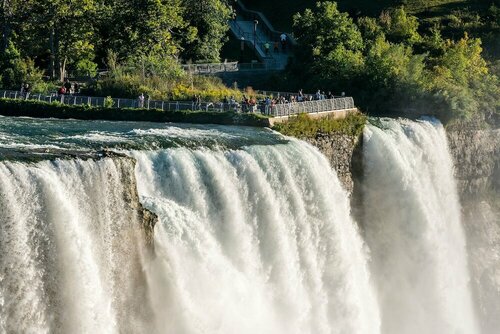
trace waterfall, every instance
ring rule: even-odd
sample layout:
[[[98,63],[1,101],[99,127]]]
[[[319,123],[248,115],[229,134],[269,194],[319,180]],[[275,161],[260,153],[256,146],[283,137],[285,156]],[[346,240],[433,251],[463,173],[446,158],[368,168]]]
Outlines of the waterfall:
[[[383,333],[478,333],[472,301],[464,233],[461,223],[460,208],[456,186],[453,176],[453,167],[443,126],[435,121],[380,120],[379,126],[369,125],[364,132],[364,176],[362,192],[364,203],[364,217],[363,221],[366,241],[372,253],[371,271],[376,281],[381,310]]]
[[[216,333],[406,334],[423,333],[479,333],[471,290],[466,245],[452,163],[443,127],[436,121],[374,120],[364,131],[363,162],[364,174],[360,183],[359,223],[351,217],[350,200],[324,155],[303,141],[283,137],[268,131],[247,128],[149,129],[147,124],[121,124],[115,132],[112,123],[98,123],[100,133],[89,137],[86,123],[65,122],[69,134],[55,131],[63,127],[53,121],[49,132],[32,124],[3,127],[9,138],[7,147],[0,146],[0,220],[0,333],[171,333],[175,334]],[[98,154],[83,154],[80,158],[45,160],[49,144],[61,150],[91,151],[112,139],[110,146],[127,155],[113,154],[97,160]],[[144,236],[145,208],[159,216],[151,240]],[[18,144],[37,146],[36,153],[19,150]],[[489,260],[493,264],[495,253],[486,250]]]
[[[355,224],[350,217],[348,197],[325,158],[309,145],[294,140],[286,144],[250,146],[235,150],[174,148],[155,151],[133,151],[128,153],[137,160],[135,174],[142,203],[159,216],[154,235],[154,250],[147,248],[136,211],[133,207],[135,189],[133,160],[129,158],[108,158],[101,160],[59,160],[34,163],[0,162],[0,328],[0,332],[79,333],[355,333],[379,333],[380,321],[376,299],[368,270],[367,252]]]
[[[155,258],[146,270],[152,293],[151,300],[157,328],[169,333],[377,333],[380,326],[378,308],[368,272],[366,251],[355,224],[350,218],[348,198],[325,158],[308,144],[297,141],[284,145],[253,146],[240,150],[221,151],[174,149],[155,152],[133,152],[138,162],[137,175],[141,199],[148,208],[158,214],[160,221],[155,230]]]
[[[115,160],[105,159],[99,162],[88,160],[42,162],[35,164],[27,164],[16,162],[0,162],[0,333],[118,333],[121,325],[132,332],[143,331],[148,320],[138,308],[143,301],[142,295],[146,296],[143,285],[141,258],[142,235],[137,215],[125,199],[130,196],[130,189],[135,187],[133,181],[134,163],[129,159]]]

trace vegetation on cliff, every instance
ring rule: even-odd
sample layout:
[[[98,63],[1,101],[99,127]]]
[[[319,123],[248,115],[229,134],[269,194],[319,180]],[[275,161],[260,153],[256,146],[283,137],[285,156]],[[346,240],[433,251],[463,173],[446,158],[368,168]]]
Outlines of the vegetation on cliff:
[[[273,129],[285,135],[300,138],[314,138],[320,135],[326,135],[336,133],[344,134],[356,137],[360,136],[366,123],[366,116],[360,113],[350,114],[345,118],[337,119],[331,117],[319,118],[315,119],[310,117],[306,114],[300,114],[296,117],[292,117],[288,122],[275,124]]]

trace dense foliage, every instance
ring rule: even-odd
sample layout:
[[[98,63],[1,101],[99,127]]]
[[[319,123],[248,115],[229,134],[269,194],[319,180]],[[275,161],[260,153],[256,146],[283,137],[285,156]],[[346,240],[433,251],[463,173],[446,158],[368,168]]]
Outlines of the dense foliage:
[[[380,113],[400,112],[404,110],[436,111],[444,120],[454,117],[466,118],[479,110],[490,112],[500,112],[500,83],[498,77],[489,68],[483,56],[482,41],[478,38],[470,37],[466,32],[456,40],[443,38],[441,30],[437,26],[422,32],[417,18],[407,13],[402,6],[382,13],[379,18],[362,17],[355,21],[346,14],[339,11],[335,2],[321,2],[313,9],[308,9],[294,17],[294,29],[295,35],[300,44],[295,61],[290,70],[292,77],[304,87],[295,87],[311,90],[324,87],[336,91],[346,91],[355,96],[357,101],[365,111]]]
[[[154,57],[142,57],[139,62],[118,63],[116,54],[110,53],[107,59],[108,74],[90,85],[84,93],[90,95],[135,98],[141,93],[154,99],[165,100],[191,100],[193,96],[198,96],[205,101],[221,101],[224,97],[228,98],[232,96],[236,99],[241,100],[242,92],[238,90],[226,87],[219,78],[213,77],[191,75],[183,71],[175,61],[159,61]]]
[[[166,68],[182,59],[186,61],[218,61],[221,47],[224,43],[228,29],[227,20],[233,15],[228,0],[63,0],[4,0],[0,8],[0,27],[3,38],[0,44],[0,51],[3,55],[0,66],[4,70],[14,71],[16,78],[13,83],[9,74],[2,81],[3,86],[10,88],[24,81],[31,81],[34,86],[40,83],[21,70],[19,62],[24,62],[31,67],[35,66],[50,77],[62,81],[69,73],[74,76],[86,74],[95,75],[98,67],[103,68],[107,54],[111,52],[117,55],[117,61],[123,64],[140,64],[146,61]],[[164,79],[169,79],[163,72]]]

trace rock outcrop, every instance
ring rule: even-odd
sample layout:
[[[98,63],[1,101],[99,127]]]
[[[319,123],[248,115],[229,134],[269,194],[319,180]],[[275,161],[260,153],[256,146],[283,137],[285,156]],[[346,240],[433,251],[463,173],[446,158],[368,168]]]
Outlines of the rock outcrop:
[[[332,167],[336,172],[345,189],[347,190],[349,194],[352,194],[354,186],[353,177],[353,172],[359,167],[356,159],[357,155],[355,153],[361,144],[362,136],[359,137],[340,133],[336,133],[332,134],[321,134],[313,138],[302,138],[306,141],[319,149],[328,159]]]
[[[491,333],[500,328],[499,309],[495,308],[500,297],[500,237],[500,124],[498,116],[479,126],[469,123],[456,124],[447,129],[448,138],[450,149],[455,161],[455,175],[462,204],[463,222],[467,237],[467,245],[469,257],[469,264],[472,275],[475,279],[471,282],[475,296],[478,302],[477,309],[485,333]]]

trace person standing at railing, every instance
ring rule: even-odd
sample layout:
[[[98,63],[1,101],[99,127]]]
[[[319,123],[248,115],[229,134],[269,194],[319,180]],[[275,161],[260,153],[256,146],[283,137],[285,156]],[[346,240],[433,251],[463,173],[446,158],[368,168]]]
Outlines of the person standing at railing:
[[[71,94],[72,85],[70,81],[68,80],[70,79],[66,79],[65,84],[64,82],[65,94]]]
[[[286,52],[287,40],[287,35],[284,33],[283,32],[280,36],[280,39],[282,47],[283,52]]]
[[[140,96],[139,94],[138,101],[138,107],[140,108],[144,108],[144,105],[145,97],[143,93],[142,92]]]
[[[266,42],[264,45],[265,55],[268,56],[270,51],[270,46],[269,42]]]
[[[30,92],[31,87],[30,86],[28,83],[25,83],[24,86],[24,95],[25,93],[24,98],[27,100],[29,98]]]
[[[276,41],[274,43],[274,53],[279,53],[279,43],[280,42]]]
[[[66,93],[66,88],[63,86],[65,85],[61,86],[58,90],[58,95],[65,95]]]

